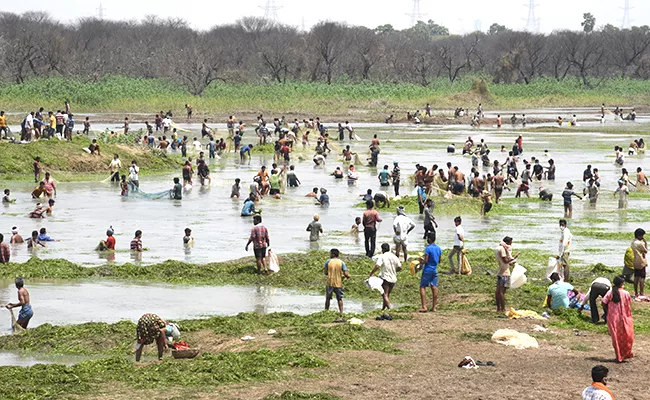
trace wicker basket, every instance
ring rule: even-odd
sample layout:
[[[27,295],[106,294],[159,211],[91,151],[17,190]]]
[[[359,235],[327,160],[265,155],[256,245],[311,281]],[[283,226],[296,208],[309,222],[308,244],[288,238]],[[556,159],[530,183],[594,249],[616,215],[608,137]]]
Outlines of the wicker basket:
[[[200,353],[200,349],[198,348],[194,348],[190,349],[177,350],[173,349],[172,354],[173,358],[178,359],[189,359],[194,358]]]

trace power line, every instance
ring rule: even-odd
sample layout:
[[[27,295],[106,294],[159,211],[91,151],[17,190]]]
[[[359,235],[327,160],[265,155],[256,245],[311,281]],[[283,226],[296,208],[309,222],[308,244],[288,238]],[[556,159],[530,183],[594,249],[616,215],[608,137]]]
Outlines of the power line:
[[[412,11],[411,13],[407,13],[406,15],[411,17],[411,21],[410,26],[414,26],[416,25],[418,21],[422,21],[424,17],[424,16],[428,15],[426,13],[422,13],[420,7],[420,0],[413,0],[413,6]]]
[[[260,6],[264,11],[264,18],[271,21],[278,21],[279,19],[277,11],[283,7],[275,5],[275,0],[267,0],[265,6]]]
[[[538,32],[539,30],[540,20],[535,17],[535,9],[537,6],[535,0],[530,0],[528,6],[528,16],[526,22],[526,30],[530,32]]]
[[[631,8],[629,2],[629,0],[625,0],[623,20],[622,19],[621,29],[630,29],[631,27],[630,12]]]

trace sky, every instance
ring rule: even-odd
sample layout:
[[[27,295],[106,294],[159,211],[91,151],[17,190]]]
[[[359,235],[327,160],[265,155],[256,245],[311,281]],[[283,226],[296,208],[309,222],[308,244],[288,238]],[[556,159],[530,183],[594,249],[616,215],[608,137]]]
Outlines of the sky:
[[[55,0],[25,0],[17,2],[1,0],[0,11],[19,13],[27,11],[47,11],[54,19],[64,22],[73,22],[82,17],[98,16],[100,4],[102,5],[104,18],[114,20],[138,20],[151,13],[162,18],[172,17],[185,19],[193,28],[204,30],[216,25],[231,23],[244,16],[264,16],[266,3],[275,3],[279,21],[289,25],[308,29],[317,22],[324,20],[340,21],[352,25],[360,25],[372,28],[385,24],[392,24],[397,30],[410,27],[414,0],[237,0],[191,1],[187,3],[169,0],[102,0]],[[527,25],[530,0],[465,0],[459,1],[419,0],[423,20],[432,20],[449,28],[451,33],[459,34],[468,33],[478,29],[486,31],[492,23],[498,23],[512,29],[523,30]],[[596,17],[597,26],[611,24],[620,27],[623,21],[625,0],[535,0],[535,18],[538,22],[538,31],[547,33],[562,29],[580,30],[583,13],[590,12]],[[650,0],[628,0],[630,5],[630,19],[632,25],[650,25]]]

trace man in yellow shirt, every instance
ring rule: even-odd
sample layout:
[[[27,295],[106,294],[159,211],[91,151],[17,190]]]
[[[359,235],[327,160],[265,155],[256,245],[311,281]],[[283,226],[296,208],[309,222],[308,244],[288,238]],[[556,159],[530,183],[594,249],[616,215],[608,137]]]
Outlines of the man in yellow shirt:
[[[48,137],[52,137],[54,135],[56,127],[56,119],[52,111],[49,111],[48,114],[49,122],[49,126]]]
[[[5,113],[4,111],[0,111],[0,138],[7,138],[8,130],[8,126],[7,126]],[[4,133],[4,136],[1,135]]]
[[[343,292],[342,287],[343,277],[350,278],[347,267],[343,261],[339,259],[339,249],[331,249],[330,254],[330,259],[325,262],[324,269],[324,273],[327,277],[325,310],[329,310],[330,302],[333,294],[336,294],[339,310],[342,314],[343,310]]]

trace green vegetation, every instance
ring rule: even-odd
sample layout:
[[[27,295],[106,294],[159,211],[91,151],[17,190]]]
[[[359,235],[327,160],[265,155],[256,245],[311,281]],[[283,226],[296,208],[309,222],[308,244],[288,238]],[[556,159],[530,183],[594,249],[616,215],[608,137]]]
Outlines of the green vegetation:
[[[161,151],[144,147],[129,146],[121,144],[100,143],[101,156],[88,154],[83,149],[88,147],[90,140],[84,137],[76,136],[72,142],[53,139],[48,141],[37,141],[27,144],[13,144],[5,142],[0,142],[0,173],[4,179],[20,179],[33,178],[33,163],[35,157],[41,157],[42,177],[47,170],[51,172],[55,180],[61,181],[90,179],[100,180],[109,176],[108,165],[113,158],[113,154],[118,154],[123,164],[122,173],[126,173],[128,165],[134,159],[140,167],[143,175],[170,170],[181,167],[180,158],[162,153]]]
[[[394,346],[397,340],[393,334],[382,329],[373,329],[346,324],[324,325],[330,323],[338,317],[338,313],[323,311],[307,316],[301,316],[288,312],[266,314],[242,313],[235,316],[176,321],[181,328],[184,338],[190,343],[197,343],[193,339],[196,332],[207,331],[232,338],[238,338],[243,335],[259,333],[263,335],[270,328],[278,331],[275,337],[281,341],[287,350],[320,352],[351,349],[362,350],[373,350],[391,353],[399,352]],[[101,323],[87,323],[75,325],[54,326],[46,324],[28,330],[19,335],[0,336],[0,346],[5,350],[13,351],[34,352],[41,354],[103,356],[128,356],[134,354],[133,344],[137,325],[129,321],[121,321],[113,324]],[[359,317],[371,318],[370,314]]]
[[[242,84],[214,82],[199,96],[191,95],[180,83],[165,79],[142,79],[111,76],[92,82],[69,78],[44,78],[32,79],[20,84],[4,82],[0,84],[0,102],[7,111],[34,109],[39,106],[54,110],[61,107],[65,99],[69,99],[75,113],[96,112],[132,113],[139,112],[155,113],[161,110],[181,112],[185,103],[192,103],[197,115],[220,114],[224,116],[234,113],[252,113],[301,115],[318,114],[322,116],[349,115],[351,110],[365,110],[355,115],[355,119],[377,119],[393,112],[399,120],[404,117],[399,113],[420,108],[426,103],[450,107],[482,101],[485,107],[523,108],[553,106],[596,106],[604,102],[608,104],[645,104],[649,102],[650,82],[641,80],[610,79],[591,89],[586,87],[577,79],[567,79],[560,82],[550,78],[538,79],[528,84],[492,84],[479,91],[473,88],[476,76],[460,77],[452,86],[446,78],[434,79],[426,86],[404,83],[393,84],[377,83],[348,83],[290,82],[283,84]]]
[[[279,379],[285,376],[286,370],[293,368],[319,368],[328,364],[317,356],[301,352],[262,349],[254,351],[226,352],[215,354],[205,353],[193,361],[165,359],[162,363],[137,366],[130,360],[118,357],[87,361],[69,367],[61,365],[37,365],[28,368],[16,367],[0,367],[0,373],[3,377],[0,387],[0,397],[9,400],[39,399],[75,395],[96,393],[99,387],[121,385],[134,389],[162,389],[172,387],[192,388],[199,390],[231,383],[265,381]]]
[[[582,228],[574,228],[571,232],[575,235],[593,238],[601,240],[631,241],[635,238],[633,232],[622,232],[600,229],[590,228],[592,229]]]

